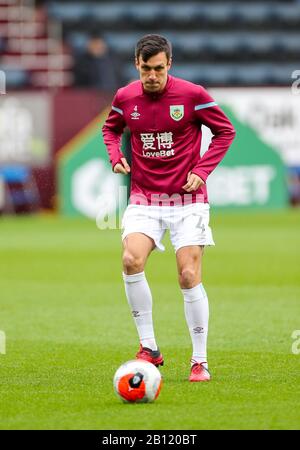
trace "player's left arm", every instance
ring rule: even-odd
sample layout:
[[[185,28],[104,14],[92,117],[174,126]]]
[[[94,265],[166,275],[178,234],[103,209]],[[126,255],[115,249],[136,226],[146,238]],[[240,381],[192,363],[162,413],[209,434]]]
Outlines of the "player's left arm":
[[[231,122],[214,100],[203,87],[200,87],[200,92],[194,108],[194,113],[198,122],[210,128],[213,135],[212,140],[208,149],[202,157],[199,157],[199,162],[192,168],[191,172],[199,177],[205,183],[207,178],[224,157],[232,142],[235,136],[235,131]]]

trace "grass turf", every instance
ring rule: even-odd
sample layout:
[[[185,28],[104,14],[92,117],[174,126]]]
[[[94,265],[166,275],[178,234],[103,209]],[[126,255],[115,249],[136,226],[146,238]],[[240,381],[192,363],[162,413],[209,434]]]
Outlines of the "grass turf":
[[[6,332],[7,344],[6,355],[0,355],[0,429],[288,429],[299,429],[300,419],[300,354],[292,354],[292,331],[300,328],[300,232],[300,214],[296,210],[282,213],[212,214],[211,221],[217,246],[207,249],[204,261],[204,283],[209,296],[211,314],[209,340],[209,359],[213,382],[207,384],[189,383],[187,379],[189,373],[190,341],[184,318],[183,301],[177,282],[174,253],[168,242],[165,254],[153,253],[146,268],[154,299],[154,314],[157,339],[165,357],[165,366],[161,369],[165,384],[155,404],[121,404],[112,390],[112,376],[121,363],[133,357],[138,347],[137,336],[124,294],[121,276],[121,249],[119,231],[99,231],[93,222],[55,217],[2,218],[0,222],[0,329]]]

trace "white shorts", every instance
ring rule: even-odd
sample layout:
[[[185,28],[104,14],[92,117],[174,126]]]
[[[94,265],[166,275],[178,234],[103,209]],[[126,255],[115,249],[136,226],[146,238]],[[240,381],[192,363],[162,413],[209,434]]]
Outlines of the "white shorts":
[[[175,251],[182,247],[193,245],[215,245],[213,240],[211,228],[209,226],[209,203],[194,203],[189,205],[179,206],[129,205],[125,210],[122,221],[122,240],[129,234],[138,232],[146,235],[153,239],[157,249],[160,251],[166,250],[161,241],[169,228],[171,241]]]

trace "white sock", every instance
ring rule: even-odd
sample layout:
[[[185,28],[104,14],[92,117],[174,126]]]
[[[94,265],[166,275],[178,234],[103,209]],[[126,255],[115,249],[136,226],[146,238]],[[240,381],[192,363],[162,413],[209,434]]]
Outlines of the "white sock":
[[[205,363],[203,364],[207,369],[207,342],[208,328],[209,314],[208,299],[202,283],[190,289],[181,289],[184,297],[184,307],[186,320],[189,330],[192,342],[193,350],[191,365],[195,363]]]
[[[132,275],[123,274],[126,294],[129,305],[131,309],[132,313],[138,333],[140,341],[143,347],[149,348],[153,350],[157,350],[157,347],[154,334],[152,315],[152,295],[144,272],[140,272]]]

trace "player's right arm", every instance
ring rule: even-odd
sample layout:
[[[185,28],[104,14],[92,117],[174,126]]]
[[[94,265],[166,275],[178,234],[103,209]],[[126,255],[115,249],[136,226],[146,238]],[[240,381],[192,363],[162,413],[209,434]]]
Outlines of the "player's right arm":
[[[126,125],[123,114],[123,110],[119,100],[119,91],[117,91],[112,103],[112,107],[110,112],[103,126],[102,131],[104,142],[105,143],[113,171],[116,173],[122,173],[126,174],[130,172],[130,168],[121,150],[121,140],[122,134]]]

